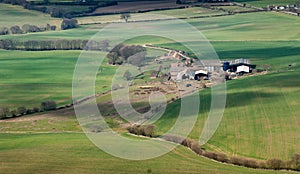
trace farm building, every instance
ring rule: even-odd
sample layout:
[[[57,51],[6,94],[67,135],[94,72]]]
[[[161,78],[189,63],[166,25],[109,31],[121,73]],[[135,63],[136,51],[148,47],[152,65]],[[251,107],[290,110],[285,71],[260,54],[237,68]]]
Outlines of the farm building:
[[[227,61],[223,62],[223,70],[229,72],[242,73],[251,73],[256,67],[256,65],[251,64],[250,60],[246,59],[242,59],[242,58],[240,59],[233,60],[231,61]]]
[[[221,65],[220,61],[208,60],[204,61],[196,61],[191,64],[187,64],[182,62],[174,63],[171,64],[170,75],[171,77],[169,78],[175,81],[180,81],[185,79],[192,80],[198,80],[205,79],[209,78],[209,73],[221,70],[222,65]]]

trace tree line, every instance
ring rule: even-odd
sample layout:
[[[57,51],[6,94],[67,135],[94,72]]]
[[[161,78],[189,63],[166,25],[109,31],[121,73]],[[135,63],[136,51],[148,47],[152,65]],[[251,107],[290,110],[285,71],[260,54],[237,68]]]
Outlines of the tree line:
[[[52,31],[56,30],[56,26],[54,25],[46,24],[46,26],[45,27],[41,27],[34,25],[28,24],[24,24],[22,27],[15,25],[9,28],[6,27],[0,28],[0,35],[17,34],[21,34],[35,32]]]
[[[198,142],[194,140],[187,138],[180,137],[175,135],[164,135],[162,138],[165,140],[179,144],[189,148],[197,154],[219,162],[231,164],[250,168],[261,169],[283,170],[289,170],[300,171],[300,154],[296,153],[292,155],[291,159],[285,161],[280,159],[274,158],[273,158],[266,160],[259,160],[253,159],[237,156],[233,156],[229,157],[225,154],[220,152],[213,152],[202,149]]]
[[[188,138],[181,137],[176,135],[167,134],[161,137],[162,139],[182,145],[192,150],[197,154],[213,160],[221,162],[245,167],[250,168],[260,169],[283,170],[287,170],[300,171],[300,154],[294,153],[290,159],[285,161],[277,158],[273,158],[266,160],[259,160],[253,159],[237,156],[232,156],[230,157],[223,153],[219,152],[213,152],[202,149],[199,143],[195,140]],[[129,132],[133,134],[146,136],[151,138],[159,136],[155,134],[156,125],[133,125],[126,128]]]
[[[43,103],[42,101],[39,107],[27,108],[25,106],[21,106],[16,109],[10,110],[11,109],[7,107],[1,108],[0,109],[0,119],[4,119],[11,118],[24,115],[30,114],[47,111],[55,110],[57,107],[57,105],[55,101],[44,101]]]
[[[54,25],[46,24],[46,26],[45,27],[41,27],[34,25],[28,24],[24,24],[22,27],[15,25],[9,28],[5,27],[0,28],[0,35],[17,34],[22,34],[35,32],[54,31],[55,31],[57,27]],[[78,26],[78,21],[75,19],[64,18],[61,23],[61,29],[64,30],[75,28],[79,27]]]
[[[108,51],[109,43],[110,42],[106,40],[100,41],[91,40],[93,41],[85,40],[33,40],[23,41],[11,39],[4,39],[0,40],[0,49],[13,50],[37,51],[58,50],[91,50]]]
[[[0,3],[5,3],[15,5],[19,5],[26,9],[30,10],[41,11],[39,12],[50,14],[51,17],[65,18],[70,18],[78,16],[82,16],[85,13],[92,13],[96,9],[100,7],[104,7],[113,5],[117,5],[118,3],[117,1],[113,1],[101,2],[90,0],[82,1],[78,0],[71,2],[61,1],[50,2],[49,0],[37,1],[17,0],[0,0]],[[76,8],[74,8],[74,11],[66,10],[65,11],[66,5],[81,6],[88,6],[88,8],[82,11],[76,11]]]

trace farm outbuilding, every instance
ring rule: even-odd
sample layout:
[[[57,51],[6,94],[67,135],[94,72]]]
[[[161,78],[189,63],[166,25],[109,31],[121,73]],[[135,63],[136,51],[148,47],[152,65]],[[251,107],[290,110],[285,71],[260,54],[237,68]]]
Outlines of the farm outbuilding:
[[[227,61],[223,62],[223,70],[228,72],[245,73],[251,73],[256,67],[256,65],[252,64],[251,64],[250,60],[241,58],[242,59],[236,59],[231,61]]]

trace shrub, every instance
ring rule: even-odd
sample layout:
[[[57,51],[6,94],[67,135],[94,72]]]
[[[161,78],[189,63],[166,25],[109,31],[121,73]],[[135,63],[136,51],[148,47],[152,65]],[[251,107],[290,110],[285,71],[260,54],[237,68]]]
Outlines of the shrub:
[[[23,115],[27,112],[26,107],[22,106],[17,109],[18,112],[17,113],[21,115]]]
[[[78,26],[78,21],[76,19],[72,19],[64,18],[61,24],[61,29],[64,30],[70,29],[73,28],[77,28]]]
[[[41,110],[37,107],[34,107],[33,109],[33,113],[34,111],[35,113],[40,111]]]
[[[279,170],[284,168],[284,162],[282,160],[278,159],[268,159],[266,163],[268,168],[270,169]]]
[[[204,156],[211,159],[215,160],[219,159],[218,158],[217,154],[213,152],[206,151],[203,153],[203,157]]]
[[[154,136],[156,127],[155,125],[145,125],[147,126],[143,126],[143,132],[145,136],[152,137]]]
[[[26,114],[30,114],[34,113],[32,109],[27,109],[26,112]]]
[[[216,153],[217,157],[217,159],[216,160],[220,162],[223,162],[224,163],[229,161],[227,155],[223,153]]]
[[[41,105],[41,110],[44,111],[48,111],[56,109],[56,102],[54,101],[44,101],[46,102],[42,102]]]
[[[127,127],[128,132],[132,133],[133,134],[146,136],[150,137],[154,137],[155,133],[156,126],[154,125],[135,125]]]
[[[57,27],[54,25],[50,27],[50,30],[55,31]]]
[[[2,108],[0,111],[0,118],[3,119],[7,117],[10,112],[9,108],[5,107],[6,108]]]
[[[5,35],[9,34],[9,29],[6,27],[2,28],[0,30],[0,35]]]
[[[22,29],[25,33],[34,32],[40,32],[46,29],[42,29],[34,25],[26,24],[25,23],[22,27]]]
[[[291,159],[292,167],[294,170],[300,171],[300,154],[295,153],[292,157]]]
[[[12,26],[10,29],[11,34],[23,34],[23,31],[19,26],[15,25],[16,26]]]
[[[191,148],[196,154],[201,155],[202,155],[203,152],[201,148],[200,149],[200,145],[196,142],[192,142],[191,147]]]
[[[165,135],[162,137],[162,138],[167,141],[173,142],[179,144],[181,144],[184,140],[185,138],[175,135],[169,134]]]
[[[244,163],[245,159],[237,156],[232,156],[229,161],[229,163],[236,165],[243,166],[245,162]]]
[[[17,115],[17,111],[16,110],[12,110],[11,112],[11,116],[14,117],[18,116]]]
[[[245,167],[254,168],[259,168],[259,165],[257,161],[252,159],[245,159],[244,161],[244,165]]]

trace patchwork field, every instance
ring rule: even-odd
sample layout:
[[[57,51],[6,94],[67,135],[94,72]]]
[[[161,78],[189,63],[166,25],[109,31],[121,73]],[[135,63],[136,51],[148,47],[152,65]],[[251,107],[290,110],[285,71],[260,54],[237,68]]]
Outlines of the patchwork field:
[[[227,82],[227,102],[223,119],[216,133],[212,138],[203,148],[213,151],[223,152],[229,155],[236,155],[258,159],[280,158],[286,160],[294,153],[300,153],[299,117],[300,109],[300,92],[299,88],[300,64],[299,58],[300,50],[300,18],[279,13],[271,12],[261,12],[257,13],[241,14],[227,16],[184,20],[199,29],[209,40],[222,60],[241,58],[248,58],[261,69],[266,69],[270,72],[265,75],[248,77]],[[257,170],[241,167],[223,164],[198,156],[190,150],[180,146],[170,153],[153,160],[139,161],[126,161],[111,156],[100,150],[90,142],[82,132],[72,109],[68,109],[42,113],[0,121],[0,173],[221,173],[294,173],[286,171]],[[39,106],[40,102],[47,100],[55,100],[59,105],[71,103],[73,73],[80,51],[28,51],[0,50],[0,107],[9,107],[13,109],[20,106],[32,107]],[[0,36],[0,39],[37,40],[78,39],[89,39],[106,25],[100,24],[79,26],[79,28],[63,31],[32,33],[24,35],[14,35]],[[17,6],[0,4],[0,15],[7,17],[0,20],[0,26],[20,25],[27,23],[41,25],[52,22],[58,23],[59,19],[51,18],[40,13],[25,10]],[[178,17],[204,16],[222,13],[197,7],[193,8],[159,11],[139,14],[139,19],[146,19],[153,14],[160,14]],[[196,126],[188,137],[198,140],[210,108],[211,94],[210,89],[200,91],[201,103],[201,108]],[[117,67],[108,65],[106,58],[98,73],[95,92],[103,92],[110,89],[111,78]],[[180,101],[168,105],[166,113],[156,124],[158,127],[157,134],[165,132],[175,123],[180,106]],[[164,38],[149,36],[144,36],[127,40],[127,44],[151,44],[183,50],[181,45]],[[80,23],[102,23],[119,21],[119,15],[109,15],[78,18]],[[105,119],[111,127],[118,126],[118,118],[113,116]],[[259,1],[242,1],[253,5],[264,6],[272,1],[266,0]],[[119,33],[110,40],[123,36],[122,28],[117,28],[111,33]],[[129,7],[127,1],[125,6],[116,10],[125,10],[144,7],[139,6]],[[273,1],[272,4],[291,3],[295,1]],[[97,98],[97,102],[110,99]],[[190,35],[190,31],[186,31],[185,35]],[[134,13],[131,20],[136,20]],[[162,26],[167,24],[162,21]]]

